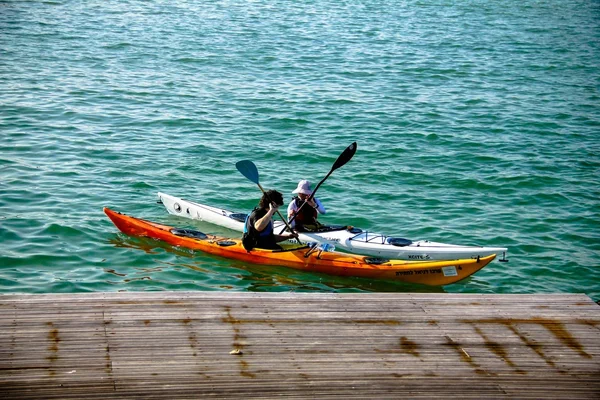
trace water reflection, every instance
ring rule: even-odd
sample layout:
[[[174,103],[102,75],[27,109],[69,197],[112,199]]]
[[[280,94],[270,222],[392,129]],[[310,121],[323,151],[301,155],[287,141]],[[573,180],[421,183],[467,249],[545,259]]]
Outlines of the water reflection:
[[[116,272],[115,270],[111,269],[104,269],[105,272],[109,273],[119,276],[123,277],[128,275],[125,274]]]

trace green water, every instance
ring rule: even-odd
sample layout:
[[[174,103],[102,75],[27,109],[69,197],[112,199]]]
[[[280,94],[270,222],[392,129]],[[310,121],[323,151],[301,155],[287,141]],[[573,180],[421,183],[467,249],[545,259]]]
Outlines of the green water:
[[[481,293],[583,293],[600,300],[600,4],[596,1],[335,1],[73,1],[0,1],[0,293],[36,293],[107,291],[194,290],[331,292],[414,291]],[[453,243],[509,247],[509,263],[494,262],[464,282],[440,288],[343,278],[248,264],[184,251],[151,240],[135,239],[120,235],[101,210],[103,206],[161,222],[231,235],[230,231],[169,216],[155,198],[159,191],[239,211],[249,211],[260,197],[259,189],[236,171],[234,162],[248,158],[257,164],[263,186],[284,192],[288,200],[299,179],[321,180],[342,150],[355,140],[359,149],[350,163],[335,171],[317,193],[329,211],[323,222],[348,224],[397,236]]]

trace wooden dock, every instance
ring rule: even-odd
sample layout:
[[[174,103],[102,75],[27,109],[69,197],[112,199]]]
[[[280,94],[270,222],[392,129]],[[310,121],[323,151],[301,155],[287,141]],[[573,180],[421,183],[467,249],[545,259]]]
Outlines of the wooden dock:
[[[386,294],[333,294],[189,292],[154,292],[150,293],[104,293],[0,296],[0,398],[5,399],[117,399],[251,398],[294,397],[303,398],[529,398],[600,399],[600,306],[584,295]]]

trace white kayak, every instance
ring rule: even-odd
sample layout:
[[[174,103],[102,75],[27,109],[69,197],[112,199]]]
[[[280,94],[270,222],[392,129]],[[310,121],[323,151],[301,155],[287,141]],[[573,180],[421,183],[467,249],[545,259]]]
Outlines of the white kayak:
[[[506,256],[507,248],[497,247],[463,246],[420,240],[416,241],[365,231],[354,227],[342,226],[326,226],[318,232],[303,232],[298,235],[302,242],[318,242],[331,244],[344,251],[390,259],[415,260],[449,260],[484,257],[494,254],[501,256],[500,261],[507,261]],[[194,202],[159,192],[157,197],[170,214],[207,222],[233,230],[242,232],[247,214],[234,212]],[[274,220],[274,228],[277,233],[284,228],[284,223],[278,220]]]

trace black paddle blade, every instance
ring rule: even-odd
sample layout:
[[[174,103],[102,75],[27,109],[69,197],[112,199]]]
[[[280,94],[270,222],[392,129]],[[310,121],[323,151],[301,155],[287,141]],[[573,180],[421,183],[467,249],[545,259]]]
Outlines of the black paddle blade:
[[[236,163],[236,167],[240,173],[255,184],[259,184],[259,174],[257,168],[253,162],[249,160],[243,160]]]
[[[331,171],[333,171],[339,168],[347,163],[353,157],[356,152],[357,148],[357,144],[358,143],[354,142],[349,146],[348,146],[338,158],[332,167]]]
[[[353,157],[356,152],[357,148],[357,144],[358,143],[354,142],[343,151],[335,162],[328,174],[318,183],[313,192],[309,198],[310,199],[314,198],[316,192],[323,182],[337,169],[344,165]]]

